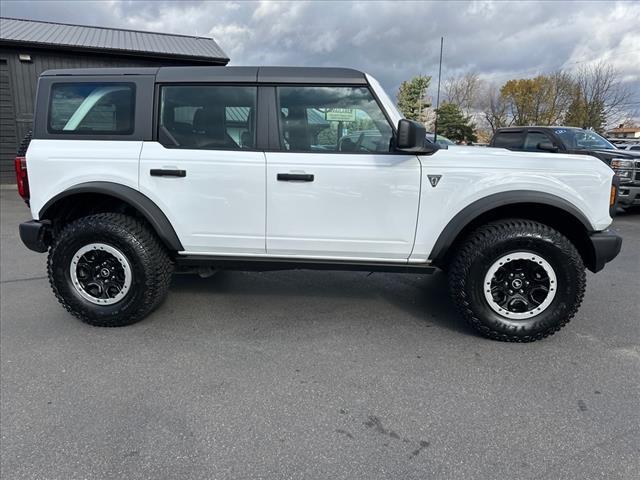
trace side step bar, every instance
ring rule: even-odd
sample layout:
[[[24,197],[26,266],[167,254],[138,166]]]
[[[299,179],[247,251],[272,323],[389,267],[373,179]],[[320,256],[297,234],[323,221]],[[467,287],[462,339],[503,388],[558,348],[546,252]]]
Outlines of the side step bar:
[[[198,255],[177,256],[175,260],[178,271],[191,268],[205,266],[226,270],[257,271],[299,270],[301,269],[316,270],[386,272],[432,274],[437,269],[430,265],[376,263],[341,261],[335,260],[325,261],[279,258],[270,259],[266,258],[259,258],[251,259],[235,257]]]

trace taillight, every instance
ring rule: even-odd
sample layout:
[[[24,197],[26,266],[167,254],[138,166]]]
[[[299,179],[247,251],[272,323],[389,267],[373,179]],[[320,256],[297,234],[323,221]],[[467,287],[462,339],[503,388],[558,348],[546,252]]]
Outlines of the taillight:
[[[28,178],[26,160],[25,156],[16,156],[15,161],[16,181],[19,195],[26,201],[28,201],[30,197],[29,185]]]

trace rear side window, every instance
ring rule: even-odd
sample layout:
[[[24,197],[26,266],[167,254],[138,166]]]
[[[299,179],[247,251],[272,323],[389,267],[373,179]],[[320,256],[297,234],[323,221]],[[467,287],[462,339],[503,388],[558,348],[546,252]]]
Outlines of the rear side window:
[[[255,148],[255,127],[257,87],[253,86],[178,85],[168,85],[161,88],[160,102],[159,139],[162,144],[168,147],[191,149],[220,149],[224,150],[251,149]]]
[[[281,145],[284,150],[304,152],[337,152],[348,153],[389,152],[393,133],[391,126],[368,88],[360,87],[291,86],[293,87],[278,87],[280,111],[280,129]]]
[[[130,83],[61,83],[52,85],[48,123],[48,133],[65,134],[95,134],[124,135],[133,133],[134,125],[135,101],[135,85]]]
[[[506,131],[504,132],[499,132],[495,137],[493,144],[494,147],[507,148],[522,148],[523,140],[523,136],[522,132],[514,132]]]

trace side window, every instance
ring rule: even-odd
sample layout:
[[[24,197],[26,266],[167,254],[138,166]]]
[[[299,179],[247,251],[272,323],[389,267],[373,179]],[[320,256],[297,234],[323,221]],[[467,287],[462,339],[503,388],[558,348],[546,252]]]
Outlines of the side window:
[[[522,132],[517,132],[505,131],[503,132],[499,132],[496,136],[493,143],[494,147],[506,148],[510,148],[517,149],[522,148],[522,144],[523,136]]]
[[[253,149],[255,145],[255,116],[257,87],[253,86],[178,85],[161,86],[160,99],[159,140],[164,146],[191,149],[221,149],[225,150],[246,149]]]
[[[294,86],[278,88],[280,112],[280,133],[282,150],[306,152],[389,152],[393,133],[392,129],[372,94],[367,87],[355,87]]]
[[[538,144],[544,142],[553,143],[551,139],[544,133],[540,132],[529,132],[526,137],[524,145],[524,150],[531,151],[543,151],[538,148]]]
[[[135,85],[128,83],[61,83],[52,85],[51,92],[48,125],[49,133],[70,134],[99,134],[122,135],[133,133],[134,123],[135,97]]]

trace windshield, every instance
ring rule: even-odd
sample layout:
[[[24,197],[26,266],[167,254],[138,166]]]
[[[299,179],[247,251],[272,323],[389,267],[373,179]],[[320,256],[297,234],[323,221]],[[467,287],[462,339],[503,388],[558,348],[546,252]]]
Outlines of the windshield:
[[[559,136],[566,148],[570,150],[599,149],[616,149],[613,145],[605,139],[593,131],[580,129],[568,129],[555,129],[554,133]]]

